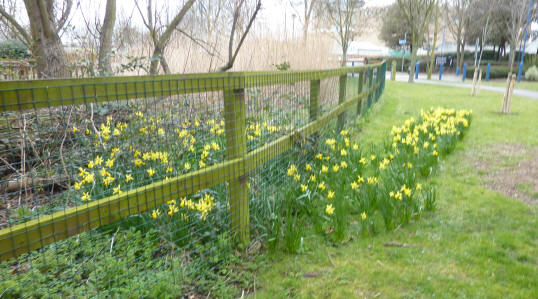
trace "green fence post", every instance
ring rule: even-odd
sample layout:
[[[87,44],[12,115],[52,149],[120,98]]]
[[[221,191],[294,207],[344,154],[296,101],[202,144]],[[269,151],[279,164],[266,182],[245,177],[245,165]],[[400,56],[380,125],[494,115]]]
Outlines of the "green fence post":
[[[310,83],[310,102],[309,111],[310,121],[314,121],[318,118],[319,110],[320,88],[320,80],[311,80]]]
[[[243,158],[247,155],[246,138],[245,109],[245,104],[244,89],[224,89],[224,110],[227,160],[239,158]],[[247,177],[245,173],[241,173],[241,175],[236,179],[229,181],[231,223],[232,229],[241,244],[246,245],[250,244],[249,229],[249,211],[248,196]],[[240,172],[244,172],[244,169],[239,169]]]
[[[378,86],[376,88],[376,102],[378,101],[381,95],[381,81],[382,77],[386,75],[384,71],[382,66],[378,66],[380,67],[377,67],[377,78],[376,82]]]
[[[392,62],[391,78],[392,81],[395,81],[396,73],[396,62],[394,59]],[[386,65],[386,62],[385,63]]]
[[[346,98],[346,92],[347,74],[345,74],[339,77],[339,98],[338,103],[340,104],[344,102]],[[337,130],[338,132],[342,130],[345,124],[346,112],[344,112],[338,116],[337,125]]]
[[[368,109],[370,108],[372,100],[373,94],[373,93],[370,89],[372,88],[373,84],[373,68],[368,70],[368,82],[367,84],[369,92],[368,96],[367,105]]]
[[[358,90],[358,94],[359,94],[363,91],[364,75],[364,71],[360,71],[359,75]],[[360,115],[361,113],[363,101],[364,98],[362,97],[360,98],[359,99],[357,105],[357,115]]]

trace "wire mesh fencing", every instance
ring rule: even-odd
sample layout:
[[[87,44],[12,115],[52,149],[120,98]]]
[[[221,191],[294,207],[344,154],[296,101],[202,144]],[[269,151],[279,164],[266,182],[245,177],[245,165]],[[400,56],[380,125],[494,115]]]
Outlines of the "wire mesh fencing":
[[[286,172],[291,156],[304,162],[314,159],[318,136],[328,130],[340,130],[348,118],[363,114],[381,96],[384,86],[385,62],[361,67],[314,71],[227,73],[0,82],[0,277],[0,293],[7,297],[76,296],[158,296],[163,293],[187,294],[195,292],[204,281],[210,281],[231,261],[227,252],[239,247],[251,251],[273,240],[275,210],[285,203]]]

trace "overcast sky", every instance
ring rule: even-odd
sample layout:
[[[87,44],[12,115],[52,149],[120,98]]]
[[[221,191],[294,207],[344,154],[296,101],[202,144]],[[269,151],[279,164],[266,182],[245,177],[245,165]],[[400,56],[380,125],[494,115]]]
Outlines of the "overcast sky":
[[[289,0],[262,0],[262,10],[257,21],[276,34],[283,32],[285,26],[290,34],[293,26],[293,20],[292,16],[295,12],[292,8]],[[105,6],[106,0],[76,0],[71,19],[71,24],[77,27],[84,25],[83,16],[87,18],[93,18],[97,15],[104,16]],[[138,12],[134,5],[134,1],[117,0],[118,8],[118,13],[128,16],[133,15],[133,25],[142,27],[143,25]],[[181,5],[182,1],[172,0],[154,0],[155,5],[166,5],[170,7],[169,11],[172,14],[178,10],[177,6]],[[366,0],[366,6],[384,6],[395,2],[395,0]],[[295,28],[296,32],[300,32],[302,26],[296,18],[295,23]],[[290,0],[296,3],[301,3],[301,0]],[[23,5],[21,0],[19,1]]]

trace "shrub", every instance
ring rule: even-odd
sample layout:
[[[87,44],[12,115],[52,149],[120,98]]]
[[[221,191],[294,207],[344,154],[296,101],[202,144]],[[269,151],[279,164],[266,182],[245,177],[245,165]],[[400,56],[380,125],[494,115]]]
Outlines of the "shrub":
[[[9,40],[1,42],[0,43],[0,58],[7,59],[20,59],[29,58],[30,56],[28,52],[28,47],[21,42],[22,41],[14,40]]]
[[[526,71],[525,75],[525,79],[528,80],[534,81],[538,81],[538,69],[536,66],[532,66]]]
[[[492,65],[490,71],[490,79],[503,78],[507,78],[510,69],[508,66],[504,65]],[[466,74],[466,78],[471,79],[473,78],[475,66],[468,66]],[[486,74],[487,66],[482,66],[481,69],[482,75],[482,79],[485,79]]]

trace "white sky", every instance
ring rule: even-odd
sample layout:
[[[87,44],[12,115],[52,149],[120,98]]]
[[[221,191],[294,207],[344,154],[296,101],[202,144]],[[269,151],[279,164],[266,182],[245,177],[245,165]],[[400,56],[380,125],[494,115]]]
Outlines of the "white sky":
[[[297,35],[302,31],[301,23],[297,17],[294,22],[292,16],[295,12],[289,2],[301,4],[301,0],[262,0],[262,9],[256,22],[256,26],[268,30],[276,36],[283,35],[285,31],[291,36],[294,28]],[[72,10],[70,20],[70,24],[76,28],[85,27],[84,18],[92,20],[98,15],[102,20],[105,10],[106,0],[74,0],[74,4]],[[132,24],[137,27],[143,30],[143,23],[139,13],[134,4],[134,0],[117,0],[117,11],[118,15],[132,16]],[[177,12],[183,1],[173,0],[153,0],[155,5],[162,5],[170,7],[167,11],[172,15]],[[17,0],[17,18],[22,24],[27,24],[27,15],[24,6],[23,0]],[[366,7],[385,6],[394,3],[396,0],[365,0]],[[141,1],[141,8],[144,9],[144,1]]]
[[[258,23],[267,25],[263,27],[270,29],[274,34],[283,33],[286,26],[288,33],[292,34],[293,20],[292,16],[295,12],[292,8],[289,0],[262,0],[262,9],[259,15]],[[94,18],[96,14],[104,17],[104,13],[106,0],[76,0],[73,9],[71,22],[75,27],[84,25],[82,14],[87,18]],[[138,12],[132,0],[117,0],[117,13],[127,15],[133,15],[133,23],[137,26],[142,26],[143,24]],[[181,5],[183,1],[171,0],[154,0],[155,5],[165,5],[170,6],[169,12],[172,14],[177,11],[176,7]],[[384,6],[395,2],[395,0],[365,0],[367,7],[376,6]],[[295,28],[296,32],[300,32],[302,26],[297,18],[295,21]],[[290,0],[296,3],[301,3],[301,0]],[[77,8],[77,3],[80,3],[80,7]],[[18,0],[20,1],[22,6],[22,0]]]

